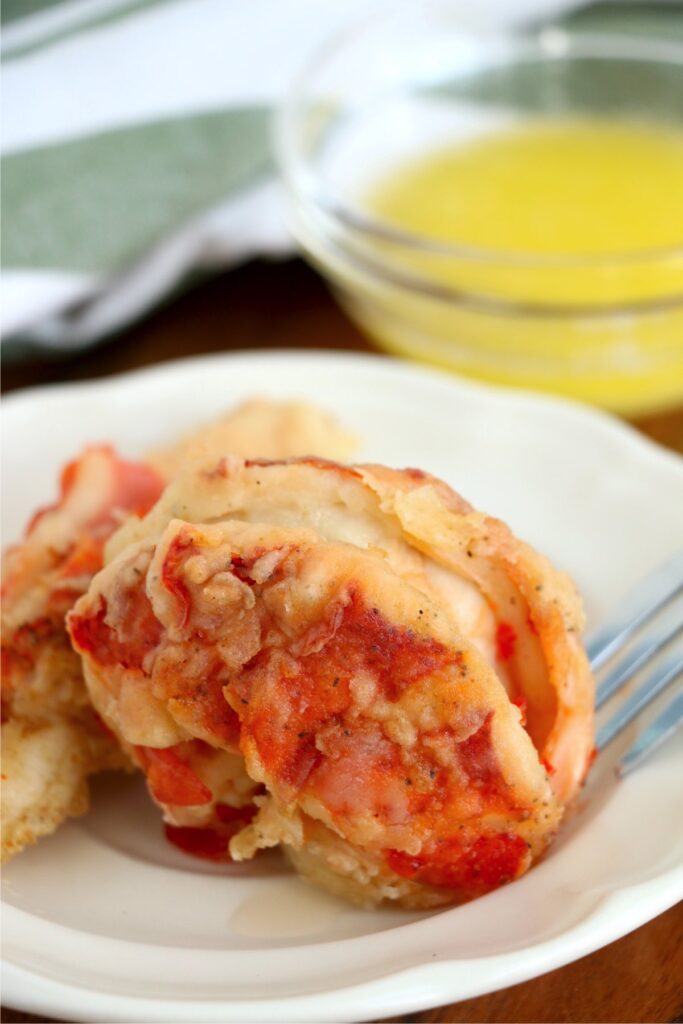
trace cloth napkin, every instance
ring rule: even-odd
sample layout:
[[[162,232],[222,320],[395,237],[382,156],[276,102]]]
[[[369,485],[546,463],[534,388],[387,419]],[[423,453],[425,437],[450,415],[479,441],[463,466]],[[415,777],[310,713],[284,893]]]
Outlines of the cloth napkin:
[[[212,271],[258,254],[281,256],[294,246],[283,221],[270,146],[271,115],[292,76],[312,50],[338,26],[377,6],[365,0],[32,0],[4,0],[2,41],[4,110],[2,144],[3,212],[2,333],[5,354],[22,352],[28,343],[66,352],[87,345],[140,316],[192,274]],[[572,0],[479,0],[462,8],[476,8],[478,18],[499,23],[554,15]]]

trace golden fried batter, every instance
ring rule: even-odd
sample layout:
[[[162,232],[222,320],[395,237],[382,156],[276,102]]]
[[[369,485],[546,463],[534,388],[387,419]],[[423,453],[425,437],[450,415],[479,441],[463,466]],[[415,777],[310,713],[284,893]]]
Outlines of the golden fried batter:
[[[130,766],[129,759],[95,714],[84,686],[80,656],[74,653],[64,625],[64,616],[101,567],[103,543],[127,515],[146,511],[159,495],[163,480],[171,478],[182,464],[198,457],[198,453],[235,451],[269,457],[313,452],[333,456],[346,456],[354,442],[326,413],[305,405],[255,399],[240,406],[217,421],[204,426],[170,448],[149,456],[144,465],[124,462],[109,447],[92,448],[64,469],[59,502],[33,516],[23,541],[6,552],[3,569],[2,645],[3,665],[2,833],[0,851],[4,860],[55,828],[67,817],[82,813],[88,806],[88,775],[106,768]],[[226,779],[233,772],[232,795],[238,805],[249,802],[244,794],[254,792],[254,784],[244,776],[242,759],[221,755],[219,771]]]
[[[178,442],[148,454],[147,461],[167,479],[171,479],[188,467],[204,461],[216,460],[229,453],[245,457],[282,458],[312,454],[342,461],[350,459],[357,447],[357,439],[341,427],[330,414],[306,403],[296,402],[281,402],[260,398],[254,398],[244,402],[222,417],[191,432]]]
[[[122,461],[109,447],[92,448],[64,469],[58,503],[37,513],[30,522],[24,541],[6,552],[3,569],[2,644],[2,827],[0,848],[3,860],[52,831],[67,817],[83,813],[88,804],[87,776],[108,767],[125,767],[129,762],[92,708],[83,681],[80,659],[71,646],[63,619],[101,566],[104,542],[129,513],[143,513],[156,501],[163,481],[147,466]]]
[[[109,542],[105,566],[68,618],[74,645],[82,654],[92,703],[147,773],[150,789],[173,828],[205,826],[214,846],[240,860],[264,846],[282,844],[297,868],[312,880],[362,904],[393,900],[407,906],[429,906],[470,898],[520,876],[547,846],[588,768],[592,746],[593,681],[580,641],[583,616],[573,585],[499,522],[475,511],[446,485],[420,471],[367,466],[345,467],[321,460],[247,461],[230,456],[179,476],[143,521],[129,521]],[[253,789],[245,782],[241,794],[259,808],[256,818],[238,830],[228,812],[238,805],[226,784],[241,755]]]

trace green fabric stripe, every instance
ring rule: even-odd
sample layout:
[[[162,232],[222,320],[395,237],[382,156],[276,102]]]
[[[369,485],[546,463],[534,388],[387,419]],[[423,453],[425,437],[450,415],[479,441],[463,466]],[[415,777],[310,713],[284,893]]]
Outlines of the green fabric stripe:
[[[63,4],[66,0],[2,0],[0,19],[3,25],[26,18],[50,8]]]
[[[654,114],[678,124],[683,117],[683,65],[663,62],[615,59],[601,63],[580,60],[520,63],[479,72],[439,86],[434,91],[435,95],[452,96],[501,107],[511,106],[555,117],[568,110],[607,116],[615,114],[649,118]],[[574,31],[603,33],[674,42],[683,41],[683,4],[604,2],[572,12],[550,23]]]
[[[677,0],[673,2],[625,2],[618,0],[604,0],[566,15],[560,19],[559,24],[588,31],[608,32],[616,35],[625,34],[653,38],[661,38],[673,41],[683,40],[683,4]]]
[[[455,96],[481,104],[489,104],[497,108],[512,107],[554,117],[570,112],[604,116],[628,116],[648,120],[655,116],[678,125],[683,117],[683,66],[614,59],[608,62],[593,65],[588,61],[549,62],[539,67],[537,63],[513,65],[479,73],[434,90],[435,95]]]
[[[172,233],[188,220],[271,170],[268,109],[260,107],[247,107],[137,126],[12,155],[4,159],[2,189],[3,255],[5,267],[94,271],[112,271],[127,264]]]
[[[5,46],[2,57],[4,62],[18,59],[68,38],[113,23],[130,15],[135,15],[144,9],[164,3],[179,2],[179,0],[129,0],[129,2],[110,10],[91,17],[80,22],[75,22],[62,29],[57,29],[33,41],[13,48]],[[63,0],[34,0],[39,5],[42,1],[44,6],[55,6]]]

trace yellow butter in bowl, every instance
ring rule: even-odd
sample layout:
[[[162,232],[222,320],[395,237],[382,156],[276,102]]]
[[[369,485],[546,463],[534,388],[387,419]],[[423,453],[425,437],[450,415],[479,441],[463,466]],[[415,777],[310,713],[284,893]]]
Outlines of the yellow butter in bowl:
[[[532,118],[517,126],[501,127],[461,144],[438,148],[376,177],[364,194],[363,206],[387,231],[372,243],[379,261],[390,270],[386,304],[381,301],[382,284],[375,282],[372,302],[353,295],[350,309],[386,348],[492,380],[548,388],[630,413],[672,402],[683,394],[683,131],[673,126],[627,119],[568,118]],[[425,292],[395,289],[402,275],[420,281]]]
[[[630,416],[683,403],[683,58],[683,47],[668,16],[656,21],[662,37],[632,32],[616,34],[574,19],[522,28],[480,23],[474,16],[482,5],[412,0],[332,40],[302,72],[283,104],[278,121],[277,151],[292,232],[364,333],[391,352],[483,380],[568,395]]]

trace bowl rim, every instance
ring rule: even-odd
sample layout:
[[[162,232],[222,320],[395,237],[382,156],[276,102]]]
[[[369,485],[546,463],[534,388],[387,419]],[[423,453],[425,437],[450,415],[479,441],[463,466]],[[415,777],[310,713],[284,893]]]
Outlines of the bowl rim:
[[[507,320],[514,316],[525,320],[596,321],[618,317],[635,317],[652,314],[677,313],[683,309],[683,291],[650,298],[591,303],[553,300],[547,302],[523,298],[510,298],[447,283],[426,275],[420,276],[404,268],[395,267],[387,262],[382,263],[368,255],[340,248],[322,253],[315,243],[301,239],[303,245],[323,267],[324,273],[335,281],[348,276],[349,271],[366,280],[376,279],[389,288],[398,291],[411,293],[421,298],[454,306],[459,309]],[[341,272],[335,268],[342,263]]]
[[[653,265],[664,260],[683,259],[683,239],[671,244],[596,253],[538,253],[522,250],[496,249],[440,240],[407,229],[396,227],[349,204],[328,188],[321,188],[319,179],[299,150],[296,140],[298,120],[305,105],[309,85],[328,62],[371,29],[379,27],[387,18],[394,19],[409,11],[423,10],[430,0],[417,0],[409,5],[402,3],[356,19],[330,36],[312,53],[293,78],[275,114],[273,125],[274,155],[285,189],[303,208],[316,211],[338,228],[368,242],[390,242],[395,249],[504,268],[571,269],[625,269],[634,265]],[[494,31],[462,29],[458,37],[474,39],[484,45],[506,42],[511,50],[517,48],[527,56],[521,58],[518,52],[508,64],[561,62],[570,59],[622,59],[674,65],[683,69],[683,42],[563,27],[550,24],[537,28],[511,28]],[[683,298],[682,292],[628,303],[628,308],[639,310],[678,304]],[[399,275],[421,289],[429,280],[407,273]],[[450,290],[446,284],[436,286],[435,292],[462,295],[461,290]],[[610,310],[627,308],[623,302],[609,305]],[[658,123],[647,115],[638,124]],[[588,307],[593,312],[605,307],[596,304]],[[540,306],[546,312],[558,306]],[[509,305],[518,308],[520,304],[512,299]]]

